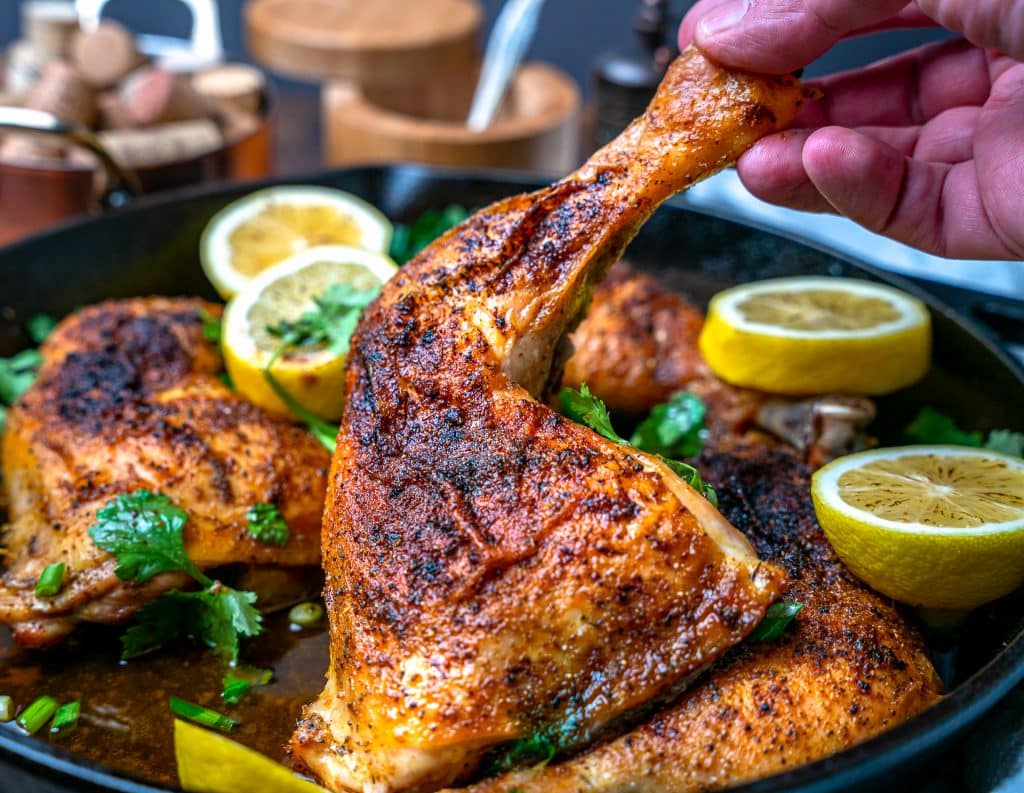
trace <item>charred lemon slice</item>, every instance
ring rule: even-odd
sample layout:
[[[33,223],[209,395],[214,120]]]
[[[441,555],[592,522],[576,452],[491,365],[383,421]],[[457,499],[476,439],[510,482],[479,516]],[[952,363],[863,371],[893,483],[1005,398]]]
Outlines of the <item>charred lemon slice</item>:
[[[363,308],[375,297],[381,286],[398,270],[393,260],[383,255],[345,246],[324,246],[309,249],[264,272],[228,303],[224,313],[221,338],[226,368],[236,391],[253,403],[280,414],[296,413],[297,405],[320,419],[335,420],[341,416],[344,402],[344,374],[348,339]],[[290,404],[282,400],[279,389],[284,390]],[[277,387],[267,377],[268,369]]]
[[[223,298],[229,299],[267,269],[309,248],[324,245],[345,245],[383,254],[387,252],[392,234],[392,225],[378,210],[355,196],[342,191],[312,186],[280,186],[256,192],[231,204],[216,215],[204,231],[200,249],[202,266],[206,275]]]
[[[721,378],[735,385],[784,394],[840,393],[874,395],[889,393],[912,384],[925,375],[930,363],[931,334],[929,313],[923,303],[910,295],[890,287],[860,280],[820,277],[801,277],[769,280],[743,285],[725,291],[712,298],[699,346],[710,368]]]
[[[325,793],[324,789],[297,776],[288,769],[259,753],[223,736],[176,719],[174,729],[175,751],[181,788],[190,793]]]
[[[813,474],[812,495],[818,519],[840,558],[856,575],[878,591],[908,604],[934,609],[970,609],[1009,593],[1024,582],[1024,460],[988,450],[949,446],[916,446],[873,450],[840,458]]]

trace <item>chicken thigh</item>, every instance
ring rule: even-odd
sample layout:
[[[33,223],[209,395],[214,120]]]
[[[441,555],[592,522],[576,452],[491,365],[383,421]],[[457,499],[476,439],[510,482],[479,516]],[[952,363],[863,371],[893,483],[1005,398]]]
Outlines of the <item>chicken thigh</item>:
[[[440,239],[393,278],[363,316],[353,339],[347,373],[347,404],[329,480],[323,535],[331,655],[326,688],[307,709],[291,744],[292,757],[336,791],[430,790],[465,779],[527,743],[569,753],[642,718],[750,632],[783,587],[778,567],[760,562],[745,538],[662,461],[613,442],[553,412],[544,402],[560,378],[568,334],[584,313],[594,287],[657,206],[674,193],[727,165],[758,138],[789,123],[801,102],[802,90],[794,78],[762,78],[724,71],[690,49],[674,63],[647,113],[576,173],[542,191],[497,202]]]
[[[0,617],[21,644],[39,647],[57,642],[79,622],[121,622],[162,592],[186,582],[179,574],[163,574],[140,586],[119,580],[114,559],[94,544],[88,533],[100,508],[120,494],[142,489],[163,493],[189,514],[183,537],[188,555],[201,570],[231,564],[314,566],[319,562],[319,529],[330,456],[307,431],[245,402],[216,377],[224,369],[216,344],[203,339],[200,309],[219,314],[219,308],[200,300],[151,298],[96,304],[63,320],[41,349],[43,363],[37,381],[10,411],[2,441],[2,460],[10,523],[4,535],[5,568],[0,583]],[[290,538],[283,548],[255,540],[247,531],[246,511],[257,503],[275,503],[290,527]],[[47,565],[66,564],[64,584],[56,597],[39,598],[34,584]]]

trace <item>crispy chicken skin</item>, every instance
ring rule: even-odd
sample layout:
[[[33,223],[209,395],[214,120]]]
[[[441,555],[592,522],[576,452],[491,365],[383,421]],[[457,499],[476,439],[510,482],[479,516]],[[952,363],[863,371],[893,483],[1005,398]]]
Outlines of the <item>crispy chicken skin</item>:
[[[736,647],[678,701],[639,728],[562,764],[512,773],[472,786],[472,793],[618,793],[686,793],[720,789],[778,773],[818,760],[868,739],[928,708],[941,697],[941,686],[918,635],[888,601],[868,590],[839,562],[816,522],[809,495],[810,469],[787,448],[763,443],[707,451],[697,464],[718,489],[723,513],[746,535],[761,556],[784,567],[792,583],[786,599],[804,603],[804,608],[780,640]]]
[[[703,499],[659,461],[609,441],[555,413],[542,402],[559,378],[565,337],[585,311],[593,288],[654,209],[672,194],[735,160],[754,140],[790,122],[802,98],[793,78],[761,78],[725,72],[691,49],[674,63],[648,113],[576,173],[546,189],[496,203],[443,237],[394,277],[364,315],[353,339],[347,375],[347,405],[331,470],[323,533],[331,657],[326,688],[306,711],[291,743],[293,758],[334,790],[431,790],[466,778],[480,767],[491,750],[544,730],[563,752],[579,748],[643,715],[747,635],[782,589],[775,566],[759,562],[746,541]]]
[[[199,311],[202,307],[216,316],[220,308],[199,300],[150,298],[96,304],[64,320],[41,349],[44,361],[37,382],[10,411],[2,441],[2,458],[10,521],[4,537],[6,568],[0,581],[0,617],[21,644],[40,646],[55,643],[80,622],[122,622],[165,589],[187,583],[174,573],[160,576],[141,587],[123,583],[114,574],[116,563],[87,536],[97,510],[117,495],[144,488],[165,494],[190,515],[184,536],[188,554],[203,569],[231,563],[317,565],[319,558],[319,526],[330,456],[307,432],[240,399],[215,376],[223,369],[217,345],[203,340]],[[248,533],[245,513],[252,504],[276,503],[290,526],[291,536],[284,548],[255,541]],[[43,568],[58,561],[68,566],[59,596],[40,600],[33,591]]]

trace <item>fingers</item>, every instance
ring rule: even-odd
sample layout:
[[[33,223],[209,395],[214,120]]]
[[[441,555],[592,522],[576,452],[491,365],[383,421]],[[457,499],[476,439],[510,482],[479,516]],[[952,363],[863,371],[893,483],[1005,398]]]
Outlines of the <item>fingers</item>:
[[[1019,61],[1024,61],[1024,4],[1017,0],[918,0],[919,7],[942,26],[960,33],[977,46],[999,50]]]
[[[814,127],[830,125],[856,126],[865,125],[919,125],[952,107],[984,104],[990,89],[989,64],[984,52],[961,39],[928,45],[884,60],[865,68],[829,76],[812,84],[823,91],[823,99],[806,105],[797,122],[801,126]]]
[[[786,73],[809,64],[847,34],[877,25],[899,14],[907,4],[904,0],[732,0],[704,0],[690,12],[680,34],[681,43],[688,43],[691,30],[695,43],[714,59],[734,67],[769,73]]]
[[[1024,258],[1024,243],[993,224],[989,214],[1011,221],[1009,208],[996,206],[1001,194],[981,185],[979,174],[988,181],[989,175],[980,170],[985,164],[972,159],[952,164],[910,158],[893,145],[859,132],[837,127],[829,127],[812,132],[799,131],[764,141],[740,160],[740,177],[756,195],[770,201],[812,211],[832,211],[842,214],[871,230],[929,252],[957,258]],[[1018,155],[1018,170],[1002,179],[1024,178],[1024,166]],[[793,159],[793,147],[800,147],[800,159]],[[908,141],[892,141],[906,149]]]

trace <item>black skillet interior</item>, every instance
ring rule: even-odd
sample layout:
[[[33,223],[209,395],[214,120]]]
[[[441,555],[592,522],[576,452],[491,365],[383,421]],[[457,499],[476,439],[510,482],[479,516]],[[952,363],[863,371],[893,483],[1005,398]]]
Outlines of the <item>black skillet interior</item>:
[[[7,356],[28,344],[23,320],[40,311],[59,316],[98,300],[150,294],[214,295],[197,265],[198,239],[209,218],[227,203],[255,188],[251,186],[180,192],[92,221],[73,224],[0,251],[0,356]],[[750,793],[786,790],[814,791],[904,789],[905,780],[978,719],[1024,675],[1024,600],[1020,592],[974,614],[953,650],[936,659],[954,693],[926,714],[868,743],[830,759],[742,788]],[[838,256],[720,218],[666,207],[650,221],[632,247],[627,257],[673,286],[703,301],[719,288],[737,282],[794,274],[833,274],[878,279],[880,274]],[[1003,427],[1024,431],[1024,373],[981,332],[930,298],[935,332],[934,367],[926,380],[914,388],[881,402],[878,433],[893,440],[918,407],[927,404],[952,415],[963,424],[980,429]],[[397,221],[410,220],[424,210],[455,203],[474,208],[537,184],[517,177],[457,174],[408,166],[340,171],[305,181],[341,188],[363,196]],[[98,790],[151,791],[158,789],[123,777],[115,777],[38,742],[0,730],[0,790]],[[915,291],[913,284],[886,277],[904,288]]]

